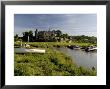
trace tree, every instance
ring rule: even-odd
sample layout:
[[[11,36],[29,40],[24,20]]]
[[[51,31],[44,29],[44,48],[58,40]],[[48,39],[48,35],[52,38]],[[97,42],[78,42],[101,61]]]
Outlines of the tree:
[[[60,37],[62,34],[63,33],[59,30],[58,30],[56,31],[55,32],[57,37]]]
[[[18,38],[18,34],[17,33],[14,37],[14,41],[17,41],[19,37]]]
[[[65,40],[69,38],[69,35],[67,34],[62,34],[61,37]]]
[[[28,41],[28,37],[29,33],[27,32],[23,32],[23,41],[27,41],[26,42]]]
[[[30,30],[28,33],[30,43],[31,42],[34,40],[33,37],[33,32]]]
[[[29,32],[25,31],[27,32],[23,32],[23,41],[27,41],[26,42],[28,41],[28,36],[29,38],[30,43],[31,42],[35,39],[33,39],[34,37],[33,36],[33,32],[30,30]]]
[[[91,43],[97,43],[97,38],[93,36],[92,37],[83,35],[79,36],[72,36],[72,40],[76,42]]]

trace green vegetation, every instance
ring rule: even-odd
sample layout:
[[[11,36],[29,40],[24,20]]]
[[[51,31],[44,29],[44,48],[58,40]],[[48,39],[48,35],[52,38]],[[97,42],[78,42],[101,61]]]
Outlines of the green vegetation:
[[[32,31],[27,32],[23,32],[23,37],[19,37],[17,33],[14,37],[14,47],[20,47],[22,41],[22,44],[28,43],[30,46],[29,48],[43,48],[47,51],[46,52],[45,54],[37,54],[39,53],[31,54],[33,53],[18,54],[14,53],[14,75],[17,76],[52,76],[96,76],[96,71],[93,67],[93,69],[87,69],[82,67],[78,67],[75,63],[73,63],[72,59],[59,51],[54,50],[53,48],[56,47],[66,47],[72,45],[76,45],[82,47],[86,47],[91,45],[98,46],[96,45],[97,41],[97,38],[95,37],[90,37],[82,35],[83,36],[70,36],[67,34],[63,34],[60,30],[44,31],[38,31],[36,28],[35,35],[34,37]]]
[[[30,53],[24,54],[15,54],[14,57],[14,68],[15,66],[14,71],[14,75],[17,76],[84,76],[82,75],[87,76],[94,76],[96,75],[96,71],[95,70],[87,69],[86,69],[82,67],[77,67],[77,65],[76,65],[72,62],[71,58],[58,51],[50,49],[51,48],[46,48],[46,54],[34,54]]]

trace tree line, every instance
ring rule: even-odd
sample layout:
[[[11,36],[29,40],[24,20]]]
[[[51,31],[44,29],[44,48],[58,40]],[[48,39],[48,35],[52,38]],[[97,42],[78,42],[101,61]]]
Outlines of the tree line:
[[[92,37],[83,35],[79,36],[71,36],[66,33],[67,34],[61,33],[63,32],[59,30],[45,31],[38,31],[37,34],[36,32],[34,37],[33,32],[33,31],[30,30],[30,31],[23,32],[22,35],[24,36],[20,37],[19,37],[17,33],[14,37],[14,41],[21,41],[21,40],[25,42],[29,41],[30,42],[55,42],[68,41],[66,42],[71,41],[76,42],[91,43],[97,43],[97,38],[93,36]]]

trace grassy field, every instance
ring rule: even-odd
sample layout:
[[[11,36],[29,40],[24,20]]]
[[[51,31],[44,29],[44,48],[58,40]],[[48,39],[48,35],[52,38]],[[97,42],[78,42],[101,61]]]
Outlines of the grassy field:
[[[30,53],[24,54],[16,54],[15,52],[14,59],[14,75],[17,76],[96,76],[96,72],[94,69],[94,71],[90,69],[86,69],[82,67],[77,67],[77,65],[73,63],[72,59],[64,54],[58,51],[52,49],[53,46],[58,46],[56,45],[63,46],[68,45],[67,43],[63,43],[57,42],[56,44],[53,42],[31,42],[33,43],[28,43],[32,45],[32,47],[39,47],[44,48],[46,49],[46,53],[44,54],[37,54],[39,53],[35,54]],[[85,43],[86,44],[81,43],[83,44],[79,44],[82,45],[89,45]]]

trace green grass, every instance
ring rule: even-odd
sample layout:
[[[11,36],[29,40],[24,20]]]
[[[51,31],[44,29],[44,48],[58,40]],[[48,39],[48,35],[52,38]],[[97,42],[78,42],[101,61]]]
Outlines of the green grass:
[[[38,47],[45,48],[58,47],[59,46],[60,47],[64,47],[70,45],[77,45],[82,47],[85,46],[95,45],[97,44],[87,43],[80,43],[74,42],[70,43],[66,42],[31,42],[27,43],[29,44],[33,47]],[[16,46],[20,46],[20,42],[15,42],[14,45]],[[23,43],[25,43],[24,41]]]
[[[50,48],[44,48],[46,49],[46,53],[44,54],[37,54],[39,53],[35,54],[30,53],[24,54],[14,54],[14,75],[17,76],[94,76],[96,75],[96,71],[94,71],[90,69],[86,69],[82,67],[77,67],[70,57],[69,57],[58,51],[54,50],[53,51],[50,47],[50,44],[53,45],[51,44],[55,45],[52,43],[47,42],[46,41],[46,45],[48,43],[49,47]],[[41,47],[44,47],[44,45],[41,45],[40,41],[39,43],[35,42],[37,43],[29,43],[32,44],[37,45]],[[63,45],[65,45],[64,43]]]

